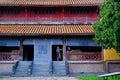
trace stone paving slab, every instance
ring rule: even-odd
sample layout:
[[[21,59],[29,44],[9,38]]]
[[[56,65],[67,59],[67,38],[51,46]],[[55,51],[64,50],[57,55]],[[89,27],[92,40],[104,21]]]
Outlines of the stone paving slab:
[[[80,80],[74,77],[3,77],[5,78],[0,78],[0,80]]]

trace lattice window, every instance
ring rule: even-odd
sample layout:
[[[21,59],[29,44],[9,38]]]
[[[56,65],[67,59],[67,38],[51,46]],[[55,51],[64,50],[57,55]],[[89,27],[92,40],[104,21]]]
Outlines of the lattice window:
[[[15,60],[19,59],[19,57],[18,53],[14,53],[10,52],[12,53],[8,52],[0,52],[0,60],[9,60],[7,61],[11,60]]]
[[[80,61],[87,60],[101,60],[102,59],[101,56],[101,52],[83,52],[79,53],[70,53],[67,58],[69,59],[67,60],[82,60]]]

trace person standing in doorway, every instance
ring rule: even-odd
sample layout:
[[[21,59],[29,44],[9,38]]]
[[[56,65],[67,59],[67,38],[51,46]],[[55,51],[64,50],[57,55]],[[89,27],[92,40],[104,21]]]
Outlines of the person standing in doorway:
[[[68,47],[66,53],[66,59],[68,60],[70,57],[71,51],[70,47]]]
[[[61,55],[60,50],[61,50],[58,45],[56,51],[56,57],[58,62],[61,58]]]

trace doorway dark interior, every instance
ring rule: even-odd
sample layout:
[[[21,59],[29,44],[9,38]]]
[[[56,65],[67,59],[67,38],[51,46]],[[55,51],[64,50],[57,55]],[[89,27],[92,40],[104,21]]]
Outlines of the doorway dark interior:
[[[101,52],[102,51],[102,47],[99,46],[67,46],[67,48],[70,47],[71,50],[80,50],[82,52]]]
[[[34,45],[24,45],[23,48],[23,61],[33,61],[34,59]]]
[[[56,52],[56,50],[57,46],[59,46],[59,48],[62,49],[62,45],[53,45],[52,46],[52,61],[57,61]],[[62,61],[63,59],[62,55],[63,57],[63,53],[62,50],[60,51],[61,55],[61,59],[58,61]]]
[[[17,46],[0,46],[0,52],[12,52],[12,50],[19,50],[19,47]]]

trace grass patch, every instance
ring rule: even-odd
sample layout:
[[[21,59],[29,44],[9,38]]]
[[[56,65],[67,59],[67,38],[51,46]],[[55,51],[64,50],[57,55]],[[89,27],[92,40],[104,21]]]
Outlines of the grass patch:
[[[106,80],[104,78],[99,78],[95,76],[79,76],[78,78],[81,80]],[[114,77],[110,76],[112,77],[107,77],[108,79],[107,80],[120,80],[120,76],[112,76]]]
[[[95,76],[80,76],[79,79],[84,80],[104,80],[104,78],[99,78]]]

